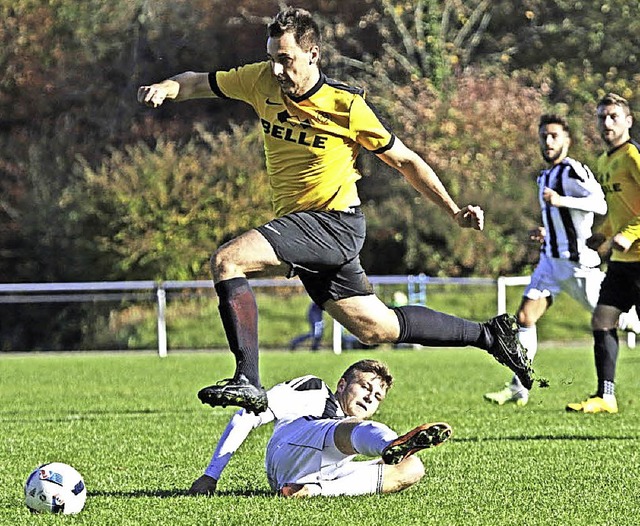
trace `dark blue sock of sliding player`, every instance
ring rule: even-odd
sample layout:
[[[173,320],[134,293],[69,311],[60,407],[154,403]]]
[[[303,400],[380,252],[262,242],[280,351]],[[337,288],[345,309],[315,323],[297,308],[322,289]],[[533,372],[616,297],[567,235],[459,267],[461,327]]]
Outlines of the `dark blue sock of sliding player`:
[[[219,298],[219,311],[231,352],[235,355],[236,369],[234,378],[243,373],[249,381],[257,387],[261,387],[259,375],[258,319],[257,304],[252,290],[246,278],[234,278],[215,283],[215,289]]]
[[[493,337],[482,323],[475,322],[450,315],[421,306],[403,306],[394,308],[400,324],[400,335],[397,343],[413,343],[435,347],[452,347],[472,345],[487,350],[493,343]]]

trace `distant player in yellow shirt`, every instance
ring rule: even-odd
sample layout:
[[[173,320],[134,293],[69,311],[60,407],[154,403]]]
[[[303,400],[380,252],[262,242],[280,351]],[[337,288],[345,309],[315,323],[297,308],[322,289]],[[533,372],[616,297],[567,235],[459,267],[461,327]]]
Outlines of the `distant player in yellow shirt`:
[[[629,135],[634,120],[628,103],[622,96],[610,93],[600,100],[597,107],[597,126],[608,150],[599,157],[596,171],[596,175],[604,191],[608,207],[607,218],[599,234],[594,235],[591,241],[592,248],[598,247],[602,253],[612,251],[605,278],[601,286],[598,303],[592,317],[592,327],[594,338],[594,353],[598,382],[597,391],[593,396],[582,402],[568,404],[567,410],[588,413],[618,413],[618,408],[614,387],[615,372],[619,347],[617,329],[619,316],[633,307],[640,309],[640,147]]]
[[[138,101],[156,108],[167,99],[178,101],[197,98],[238,99],[251,105],[260,119],[264,136],[266,162],[276,219],[243,234],[220,247],[211,257],[211,268],[225,333],[237,363],[234,377],[199,391],[199,400],[213,406],[238,405],[257,413],[267,409],[267,396],[259,380],[258,353],[257,306],[246,276],[269,270],[300,278],[310,297],[363,343],[414,343],[432,346],[460,346],[473,345],[489,351],[498,361],[509,366],[528,388],[532,385],[532,371],[517,338],[515,318],[503,315],[483,323],[472,322],[418,306],[388,307],[375,296],[358,258],[365,239],[366,227],[355,182],[361,177],[354,162],[362,146],[399,171],[420,194],[437,205],[461,227],[483,230],[483,210],[477,206],[458,207],[430,166],[397,138],[366,100],[363,91],[327,78],[320,68],[320,30],[309,12],[291,7],[279,12],[267,28],[267,61],[211,73],[186,72],[156,84],[139,87]]]

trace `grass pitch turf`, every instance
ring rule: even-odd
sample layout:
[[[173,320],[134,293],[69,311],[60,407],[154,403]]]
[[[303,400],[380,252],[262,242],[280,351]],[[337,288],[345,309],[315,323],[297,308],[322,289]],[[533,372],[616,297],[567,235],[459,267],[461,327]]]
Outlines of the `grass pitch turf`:
[[[560,348],[544,345],[536,360],[536,369],[552,383],[548,389],[534,389],[527,407],[495,406],[483,401],[482,393],[499,388],[510,376],[509,371],[479,349],[413,349],[346,352],[339,357],[327,352],[264,352],[261,358],[262,379],[266,385],[307,373],[318,374],[332,386],[349,363],[370,356],[388,362],[397,380],[376,417],[401,433],[425,421],[447,421],[454,429],[453,438],[444,446],[419,453],[427,472],[421,483],[397,495],[287,500],[271,495],[263,469],[263,452],[271,430],[270,424],[254,432],[231,462],[220,481],[217,497],[187,497],[186,488],[201,474],[233,409],[214,409],[200,404],[195,395],[198,389],[233,373],[233,358],[229,352],[172,353],[164,360],[151,353],[91,353],[0,355],[0,525],[66,524],[83,525],[338,525],[353,524],[400,525],[427,524],[450,525],[635,525],[638,521],[638,490],[640,411],[638,404],[640,349],[630,350],[623,345],[618,366],[618,415],[566,414],[565,403],[580,400],[593,391],[595,376],[590,347]],[[23,504],[23,484],[32,468],[50,460],[70,463],[83,474],[89,492],[86,507],[78,516],[31,515]]]

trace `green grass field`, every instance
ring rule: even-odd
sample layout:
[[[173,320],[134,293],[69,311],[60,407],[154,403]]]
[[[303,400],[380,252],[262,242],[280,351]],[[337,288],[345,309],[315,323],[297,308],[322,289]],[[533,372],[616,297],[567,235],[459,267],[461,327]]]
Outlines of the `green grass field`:
[[[552,383],[548,389],[534,391],[527,407],[495,407],[482,400],[482,393],[499,387],[511,374],[484,352],[474,349],[349,351],[337,357],[329,352],[263,352],[261,363],[263,382],[269,384],[308,372],[320,375],[332,386],[349,363],[368,356],[386,360],[398,380],[376,417],[401,433],[424,421],[443,420],[453,425],[454,437],[440,448],[419,453],[428,471],[421,483],[397,495],[293,501],[271,496],[263,469],[263,452],[271,427],[258,428],[231,462],[219,484],[219,495],[211,498],[186,496],[185,490],[203,470],[232,409],[214,409],[200,404],[195,395],[199,388],[232,373],[234,360],[229,352],[172,353],[164,360],[151,353],[91,353],[0,355],[0,525],[66,524],[89,525],[370,525],[635,525],[638,521],[638,485],[640,414],[638,406],[640,349],[630,350],[623,345],[618,366],[619,415],[581,415],[564,413],[565,402],[581,399],[594,389],[593,357],[587,346],[569,348],[541,347],[535,368]],[[84,475],[89,494],[85,509],[77,516],[31,515],[23,504],[23,484],[31,469],[49,460],[70,463]]]

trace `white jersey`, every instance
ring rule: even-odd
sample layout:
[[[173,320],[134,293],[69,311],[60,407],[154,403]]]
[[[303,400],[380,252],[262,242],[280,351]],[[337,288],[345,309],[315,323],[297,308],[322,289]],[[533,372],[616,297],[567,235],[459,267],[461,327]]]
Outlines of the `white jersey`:
[[[281,423],[286,423],[301,417],[307,416],[319,418],[341,418],[345,416],[334,395],[325,382],[319,378],[312,375],[308,375],[277,384],[267,391],[268,403],[268,409],[258,416],[243,409],[235,413],[224,431],[205,474],[218,480],[222,472],[235,452],[241,445],[253,429],[270,422],[275,421],[276,430]]]
[[[592,229],[595,213],[602,215],[606,214],[607,207],[603,191],[590,169],[585,165],[571,158],[567,157],[559,163],[541,172],[537,180],[539,189],[538,193],[543,222],[546,232],[545,239],[541,249],[548,257],[566,259],[591,267],[599,266],[600,260],[597,252],[586,247],[586,241],[592,234]],[[544,200],[543,193],[545,187],[555,190],[561,197],[561,207],[553,206]]]
[[[325,382],[319,378],[311,375],[307,375],[275,385],[267,393],[269,407],[267,411],[272,413],[277,425],[281,421],[289,421],[304,416],[311,416],[321,418],[333,418],[345,416],[334,395]]]

